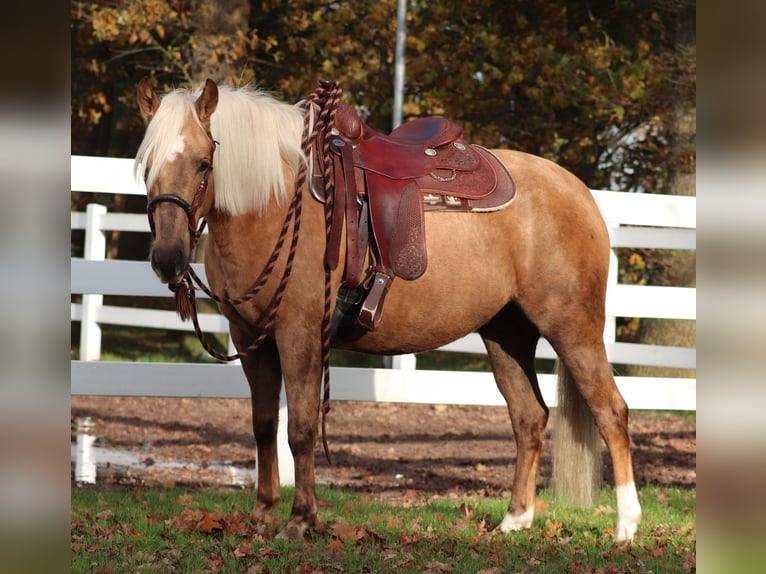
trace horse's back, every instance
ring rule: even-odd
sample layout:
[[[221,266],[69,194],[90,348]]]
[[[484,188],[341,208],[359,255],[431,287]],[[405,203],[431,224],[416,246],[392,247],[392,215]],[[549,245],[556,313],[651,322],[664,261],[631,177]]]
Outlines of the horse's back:
[[[517,188],[516,207],[519,223],[554,216],[556,223],[561,223],[560,217],[564,217],[562,211],[567,211],[584,218],[583,225],[590,227],[606,229],[597,206],[587,186],[572,173],[560,165],[539,156],[513,150],[495,149],[491,152],[504,164],[515,181]]]
[[[515,179],[517,193],[511,204],[501,210],[487,213],[456,213],[428,212],[425,221],[429,265],[424,275],[415,281],[395,280],[386,301],[383,321],[378,331],[366,334],[348,346],[358,350],[390,353],[419,351],[437,347],[478,329],[489,321],[511,302],[536,308],[545,305],[546,299],[568,289],[568,284],[585,285],[584,274],[597,278],[594,284],[588,286],[599,300],[599,284],[605,280],[608,263],[608,235],[597,207],[587,187],[570,172],[550,161],[524,153],[506,150],[492,150]]]

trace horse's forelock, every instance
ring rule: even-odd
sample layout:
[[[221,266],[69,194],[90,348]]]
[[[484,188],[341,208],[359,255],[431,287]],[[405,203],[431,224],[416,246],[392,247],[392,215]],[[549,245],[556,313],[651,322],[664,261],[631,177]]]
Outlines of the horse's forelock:
[[[272,198],[281,201],[288,197],[282,162],[295,172],[305,160],[300,145],[300,134],[304,123],[301,109],[279,101],[267,94],[255,89],[220,86],[218,105],[211,118],[211,134],[219,144],[215,153],[213,174],[214,178],[216,208],[232,215],[253,212],[262,213]],[[161,104],[148,126],[136,157],[135,172],[137,177],[143,176],[147,161],[151,158],[151,167],[146,176],[147,189],[150,189],[165,162],[177,152],[178,138],[190,114],[199,125],[194,103],[200,91],[192,93],[186,90],[177,90],[163,97]]]
[[[140,145],[136,156],[134,170],[136,177],[145,177],[147,189],[151,189],[164,164],[178,152],[178,138],[191,112],[192,116],[198,122],[194,108],[192,94],[186,90],[176,90],[163,97],[160,105],[148,125],[143,139]],[[148,173],[144,171],[151,159],[151,166]]]

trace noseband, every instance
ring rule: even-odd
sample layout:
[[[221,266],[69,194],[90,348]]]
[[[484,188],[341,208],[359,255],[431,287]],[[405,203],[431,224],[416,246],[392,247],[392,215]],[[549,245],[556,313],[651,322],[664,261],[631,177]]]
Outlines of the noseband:
[[[163,203],[169,203],[177,205],[183,210],[187,217],[190,236],[190,248],[193,248],[199,239],[206,225],[206,221],[202,218],[198,227],[195,219],[196,213],[206,193],[209,181],[209,178],[213,168],[213,157],[218,142],[216,142],[209,133],[207,135],[211,143],[211,151],[210,162],[203,174],[202,179],[193,197],[191,204],[179,196],[174,194],[160,194],[151,199],[147,205],[147,213],[151,231],[153,237],[156,237],[154,217],[154,212],[158,204]]]

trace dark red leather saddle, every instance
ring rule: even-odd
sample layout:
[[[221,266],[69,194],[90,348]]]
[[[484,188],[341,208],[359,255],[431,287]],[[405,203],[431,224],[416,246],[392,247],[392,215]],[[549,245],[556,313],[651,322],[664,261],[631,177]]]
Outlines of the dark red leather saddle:
[[[428,268],[424,211],[491,211],[508,206],[515,194],[515,185],[509,173],[491,152],[479,146],[461,141],[463,128],[443,118],[423,118],[408,122],[386,135],[369,128],[351,107],[342,102],[337,110],[329,144],[334,166],[334,189],[332,222],[327,255],[328,263],[333,270],[339,265],[340,242],[345,228],[347,254],[345,264],[344,289],[354,291],[354,305],[360,305],[357,322],[368,330],[376,329],[382,317],[383,301],[394,277],[412,280],[419,278]],[[312,185],[313,194],[324,202],[322,172],[317,163],[318,155],[315,151],[315,163]],[[363,269],[369,251],[370,258],[368,269]],[[323,149],[320,141],[315,150]]]

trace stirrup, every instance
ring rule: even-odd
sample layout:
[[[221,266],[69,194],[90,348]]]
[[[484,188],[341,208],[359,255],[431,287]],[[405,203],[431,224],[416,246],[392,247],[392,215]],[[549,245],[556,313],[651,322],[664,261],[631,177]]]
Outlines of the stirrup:
[[[372,284],[359,312],[358,323],[363,327],[371,331],[377,330],[382,319],[384,299],[390,287],[393,277],[385,272],[380,271],[376,271],[372,279]]]

